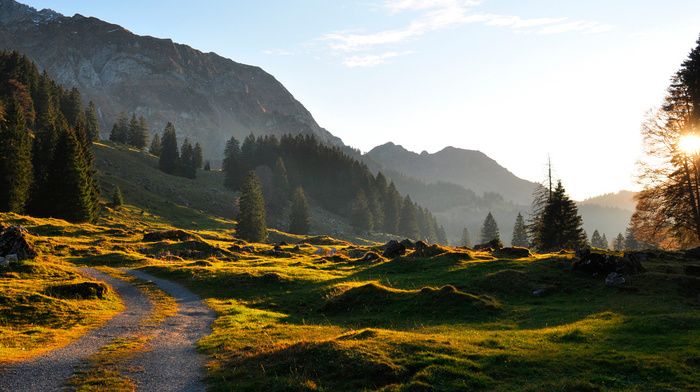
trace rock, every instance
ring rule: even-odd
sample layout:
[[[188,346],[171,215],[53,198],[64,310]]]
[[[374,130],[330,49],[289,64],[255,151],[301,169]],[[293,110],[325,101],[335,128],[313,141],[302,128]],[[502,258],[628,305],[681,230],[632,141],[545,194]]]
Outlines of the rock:
[[[217,250],[215,254],[215,257],[219,258],[223,258],[224,256],[224,254],[219,250]]]
[[[499,238],[496,238],[484,244],[479,244],[474,246],[474,250],[490,251],[494,251],[499,250],[503,248],[503,244]]]
[[[391,241],[387,243],[384,247],[385,248],[382,254],[383,257],[390,258],[394,258],[399,257],[405,255],[406,251],[406,246],[402,243],[400,243],[395,240],[391,240]]]
[[[544,296],[547,292],[547,290],[543,289],[539,289],[532,292],[532,294],[533,296],[538,297]]]
[[[182,230],[168,230],[170,231],[157,232],[145,233],[142,241],[147,242],[155,242],[164,240],[168,240],[185,241],[195,238],[190,234]]]
[[[19,261],[18,255],[16,254],[9,254],[5,256],[5,260],[9,263],[8,264],[10,263]]]
[[[628,258],[599,253],[593,253],[588,249],[583,249],[576,252],[576,254],[580,259],[573,264],[573,270],[594,276],[603,275],[607,276],[613,272],[625,275],[633,275],[645,272],[646,270],[641,264],[638,258],[626,257]]]
[[[37,254],[25,239],[25,235],[28,234],[26,228],[19,226],[4,226],[0,224],[0,255],[16,255],[17,260],[22,260],[34,258]]]
[[[521,258],[525,258],[533,256],[529,249],[521,247],[506,247],[498,250],[498,257]]]
[[[0,257],[0,267],[4,268],[9,266],[9,261],[7,261],[4,257]]]
[[[289,245],[286,241],[282,241],[277,245],[281,247],[282,246],[287,246]]]
[[[700,265],[686,265],[684,269],[686,275],[695,276],[696,276],[700,277]]]
[[[606,285],[613,286],[622,284],[626,282],[626,281],[623,275],[619,273],[615,272],[611,272],[606,278],[605,283]]]
[[[404,247],[408,249],[412,249],[414,248],[414,244],[411,240],[407,239],[405,239],[400,243],[405,246]]]
[[[415,248],[415,250],[420,250],[428,247],[428,245],[426,242],[422,241],[417,241],[414,246]]]
[[[229,251],[236,252],[240,252],[241,250],[241,249],[240,245],[235,244],[228,248]]]

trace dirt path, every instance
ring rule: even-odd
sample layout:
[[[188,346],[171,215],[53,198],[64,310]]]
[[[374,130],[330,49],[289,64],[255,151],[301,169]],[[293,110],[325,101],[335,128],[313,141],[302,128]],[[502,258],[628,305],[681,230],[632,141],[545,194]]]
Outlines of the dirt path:
[[[140,332],[146,332],[153,337],[149,343],[149,351],[134,359],[133,365],[144,370],[132,376],[140,383],[140,391],[204,391],[205,387],[201,381],[203,374],[203,357],[195,352],[194,348],[198,340],[210,332],[209,326],[216,316],[199,298],[181,286],[134,270],[124,270],[125,272],[143,279],[151,280],[175,298],[179,307],[177,314],[167,318],[157,328],[147,330],[140,323],[151,314],[151,302],[138,289],[119,279],[90,268],[80,268],[81,271],[112,286],[124,302],[127,309],[114,317],[104,326],[87,333],[67,346],[54,350],[35,358],[0,368],[0,391],[62,391],[65,380],[73,374],[74,368],[80,364],[81,360],[93,354],[116,338],[130,336]]]

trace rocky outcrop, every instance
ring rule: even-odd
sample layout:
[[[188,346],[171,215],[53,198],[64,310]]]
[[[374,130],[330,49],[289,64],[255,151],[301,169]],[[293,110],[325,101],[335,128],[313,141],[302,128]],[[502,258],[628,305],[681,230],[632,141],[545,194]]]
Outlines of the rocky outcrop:
[[[203,53],[188,46],[175,43],[170,40],[136,35],[120,26],[77,14],[70,18],[48,10],[39,11],[11,0],[0,0],[0,48],[19,51],[25,54],[54,79],[68,88],[75,86],[80,89],[85,105],[90,100],[94,101],[99,109],[102,137],[106,138],[120,110],[146,117],[152,133],[162,131],[168,121],[173,122],[181,138],[187,137],[193,142],[200,142],[207,158],[220,158],[226,142],[232,135],[241,140],[250,133],[260,134],[313,134],[322,142],[333,145],[343,145],[341,141],[319,126],[308,111],[271,75],[258,67],[241,64],[212,53]]]

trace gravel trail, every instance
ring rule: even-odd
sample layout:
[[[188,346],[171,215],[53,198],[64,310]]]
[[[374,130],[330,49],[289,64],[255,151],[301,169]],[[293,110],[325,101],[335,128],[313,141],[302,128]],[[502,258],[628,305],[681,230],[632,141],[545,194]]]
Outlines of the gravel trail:
[[[149,391],[204,391],[205,387],[201,380],[204,375],[204,357],[195,352],[196,342],[211,332],[210,326],[216,314],[196,296],[180,285],[135,270],[121,269],[126,273],[139,278],[152,281],[163,290],[175,298],[178,304],[178,310],[176,314],[167,318],[156,327],[145,327],[140,323],[151,315],[152,307],[151,302],[140,290],[121,280],[90,268],[78,268],[84,273],[108,284],[117,292],[124,302],[126,310],[114,317],[104,326],[89,332],[65,347],[54,350],[35,358],[0,368],[0,391],[62,391],[66,379],[72,375],[75,367],[81,364],[81,360],[95,353],[101,347],[120,337],[132,336],[137,333],[146,333],[151,336],[145,352],[141,353],[131,361],[131,365],[144,371],[128,374],[140,384],[138,390]]]
[[[149,299],[135,287],[119,279],[90,268],[79,268],[79,270],[95,279],[103,281],[112,287],[119,295],[123,301],[126,309],[108,321],[104,326],[90,331],[78,339],[63,347],[49,352],[32,359],[12,364],[0,369],[0,391],[25,391],[29,392],[46,391],[61,391],[64,386],[65,380],[72,375],[75,367],[81,364],[81,360],[95,353],[99,348],[108,344],[115,338],[131,335],[141,330],[141,321],[149,317],[152,306]]]
[[[204,357],[195,351],[197,341],[212,332],[210,326],[216,318],[215,313],[195,295],[180,285],[166,280],[157,278],[137,270],[121,269],[126,273],[145,280],[151,280],[163,290],[175,298],[178,305],[178,312],[174,315],[167,318],[154,329],[149,331],[151,338],[147,344],[147,351],[138,355],[131,364],[145,371],[129,375],[138,382],[139,389],[145,391],[205,391],[205,387],[201,380],[204,376]]]

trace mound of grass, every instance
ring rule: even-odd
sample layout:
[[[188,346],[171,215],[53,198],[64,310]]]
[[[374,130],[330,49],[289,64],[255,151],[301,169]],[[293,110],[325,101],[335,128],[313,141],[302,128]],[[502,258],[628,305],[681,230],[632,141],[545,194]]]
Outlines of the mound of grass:
[[[435,244],[429,246],[418,249],[409,254],[407,257],[422,258],[429,258],[444,254],[450,252],[450,249],[442,246]]]
[[[482,316],[487,313],[502,309],[500,304],[492,298],[485,296],[477,296],[459,291],[455,287],[447,285],[439,289],[429,287],[425,287],[419,290],[405,290],[393,289],[373,282],[351,288],[330,299],[318,310],[327,315],[365,316],[369,315],[407,318],[418,317],[424,317],[437,319],[448,318],[454,318],[467,319]]]
[[[326,235],[319,236],[311,237],[299,241],[299,244],[320,245],[326,245],[347,246],[351,244],[347,242],[342,240],[336,239]]]

